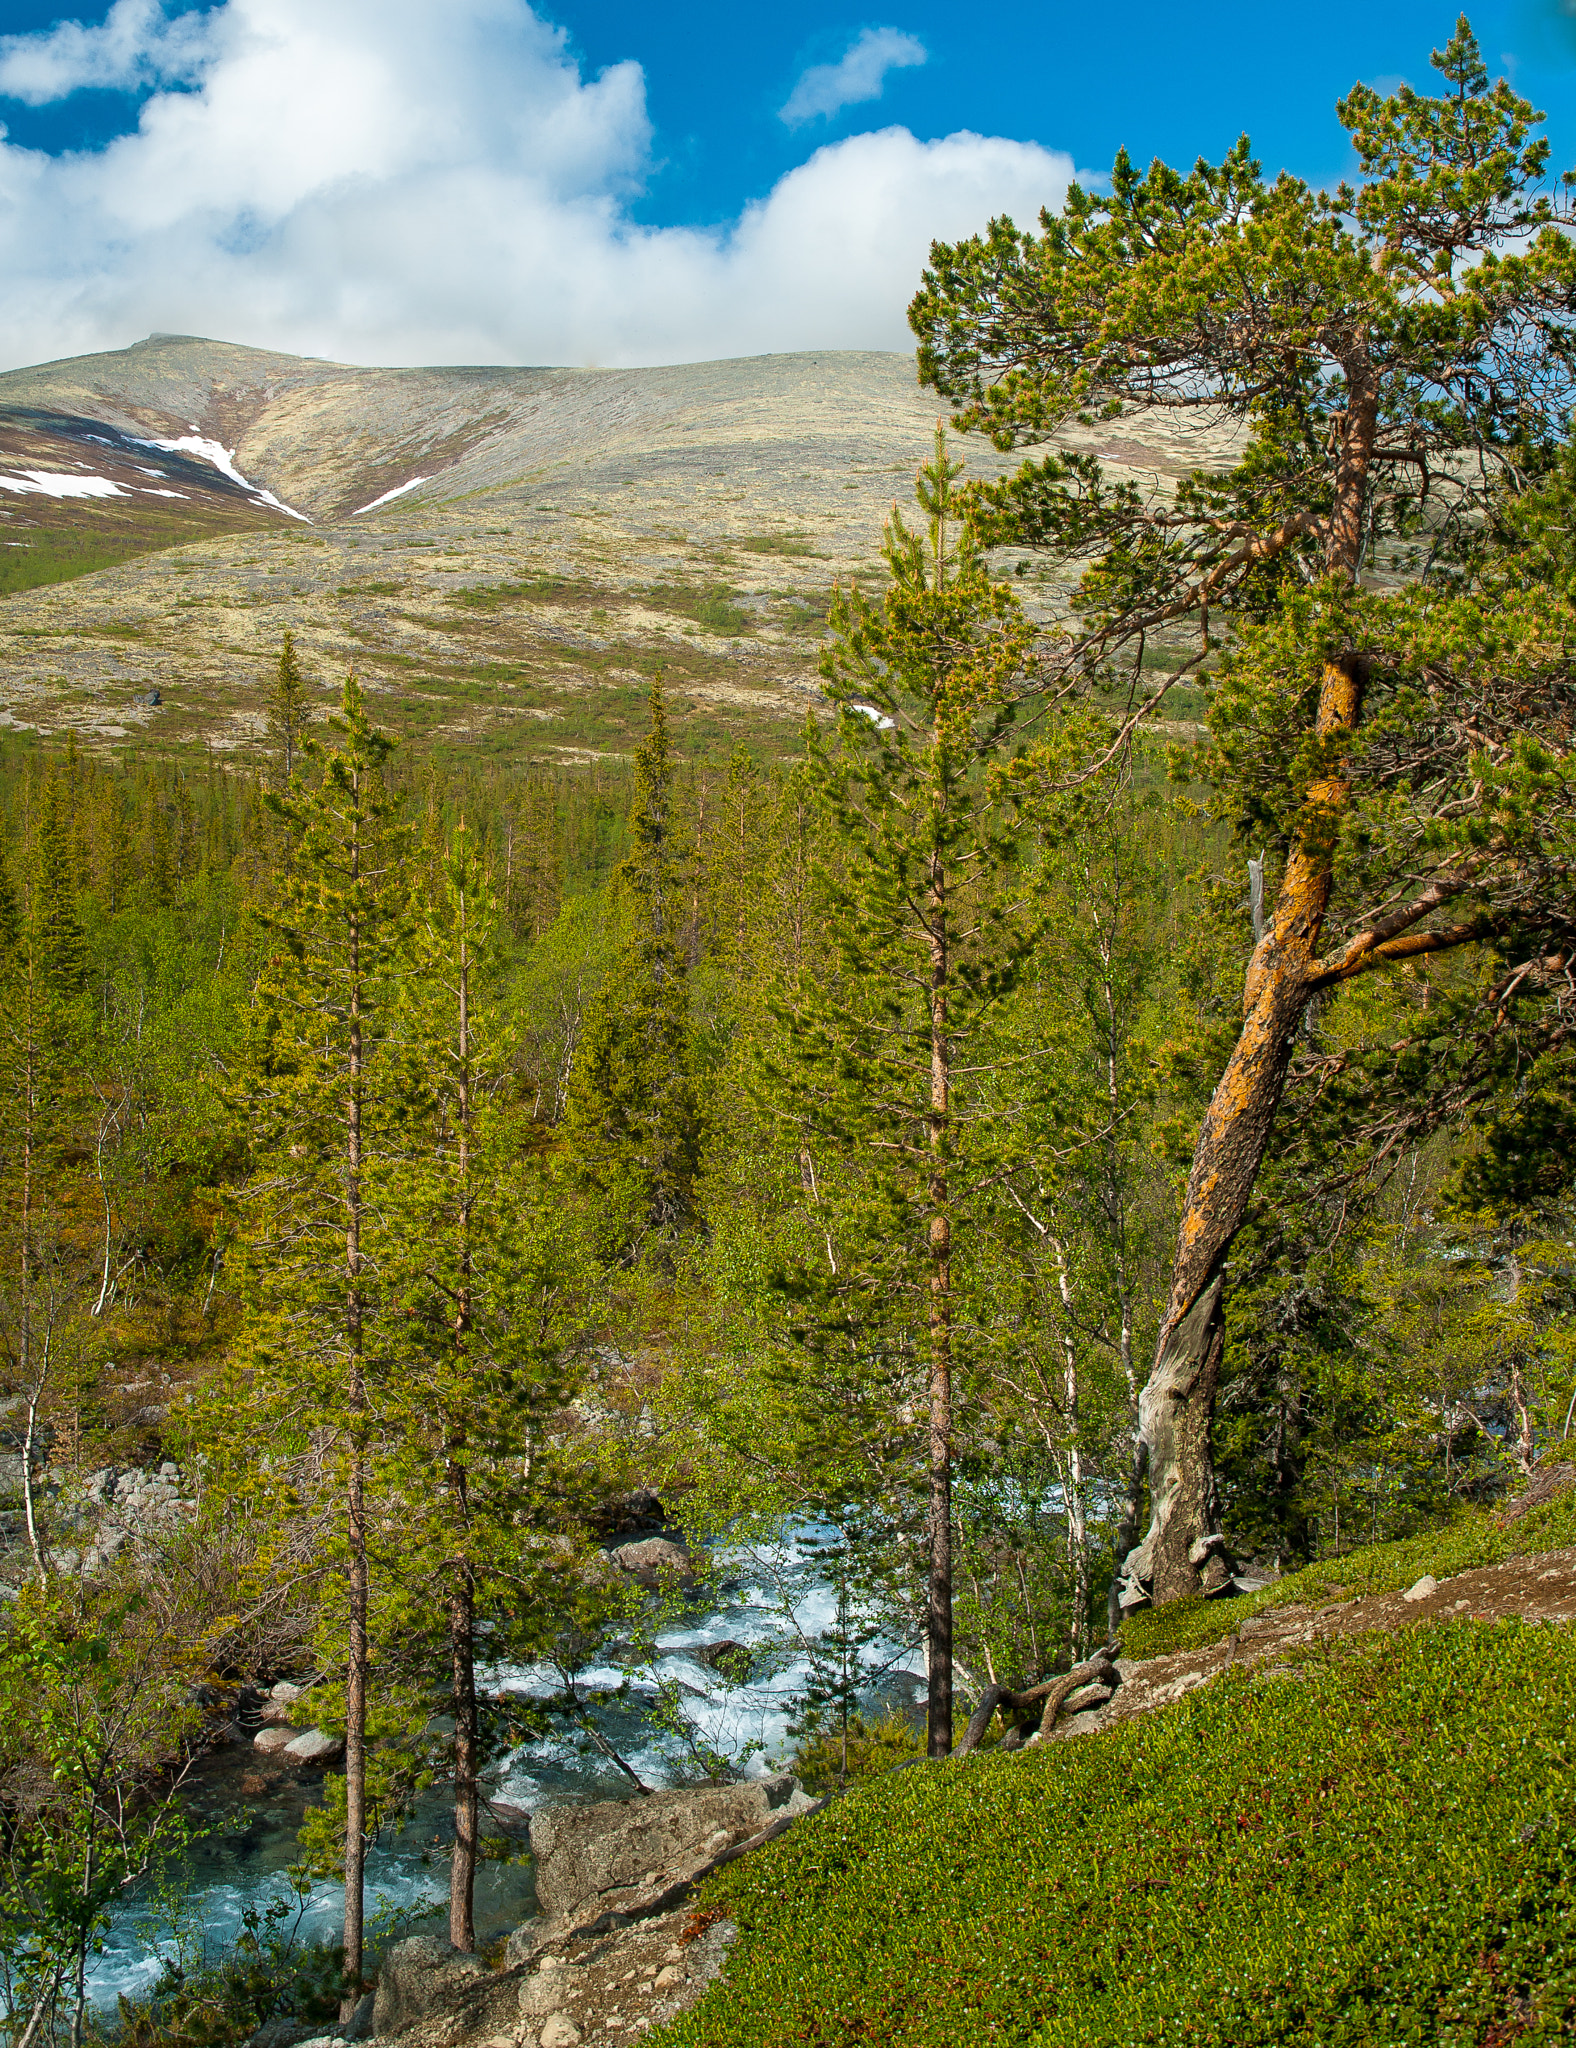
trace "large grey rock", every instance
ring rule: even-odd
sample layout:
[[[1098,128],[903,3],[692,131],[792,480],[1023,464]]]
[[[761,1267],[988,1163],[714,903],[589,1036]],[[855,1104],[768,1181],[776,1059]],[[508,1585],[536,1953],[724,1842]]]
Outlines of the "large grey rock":
[[[339,1754],[343,1747],[343,1740],[314,1727],[299,1734],[285,1744],[283,1753],[297,1763],[324,1764]]]
[[[295,2048],[310,2037],[315,2031],[313,2023],[300,2020],[292,2015],[276,2015],[265,2021],[247,2040],[244,2048]]]
[[[1416,1603],[1427,1599],[1437,1590],[1438,1582],[1432,1575],[1424,1575],[1402,1594],[1402,1600],[1409,1602]]]
[[[610,1553],[617,1564],[640,1584],[654,1590],[664,1583],[674,1581],[687,1582],[693,1579],[694,1571],[689,1555],[677,1544],[665,1538],[654,1536],[620,1546]]]
[[[355,2043],[371,2038],[375,2029],[374,2009],[375,2005],[375,1992],[366,1992],[359,2000],[349,2020],[341,2025],[337,2031],[344,2042]]]
[[[513,1930],[507,1938],[504,1954],[504,1968],[511,1971],[526,1965],[552,1936],[549,1923],[545,1918],[537,1916]]]
[[[675,1790],[631,1801],[551,1808],[534,1814],[529,1827],[539,1905],[554,1920],[583,1919],[589,1910],[642,1910],[646,1900],[686,1878],[723,1851],[757,1834],[781,1816],[795,1814],[813,1804],[791,1776],[779,1775],[746,1783]]]
[[[485,1972],[480,1958],[454,1949],[449,1942],[431,1935],[416,1935],[396,1945],[386,1954],[380,1969],[372,2014],[374,2031],[379,2037],[397,2032],[436,2007],[444,2005],[472,1979]]]
[[[540,2017],[563,2008],[573,1976],[573,1969],[556,1956],[548,1956],[535,1973],[527,1978],[520,1987],[518,2003],[520,2016],[524,2019]]]

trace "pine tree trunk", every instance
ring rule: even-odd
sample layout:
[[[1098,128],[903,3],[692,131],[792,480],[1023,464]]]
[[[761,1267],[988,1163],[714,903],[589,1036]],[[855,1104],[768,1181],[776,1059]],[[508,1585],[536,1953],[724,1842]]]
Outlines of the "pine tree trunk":
[[[449,1939],[455,1948],[468,1953],[474,1950],[474,1888],[478,1851],[479,1800],[478,1796],[479,1726],[474,1664],[474,1588],[470,1568],[462,1563],[456,1570],[450,1607],[453,1706],[455,1722],[454,1775],[454,1843],[450,1876]]]
[[[362,1288],[363,1053],[360,931],[351,924],[349,962],[350,1020],[346,1127],[346,1329],[349,1366],[348,1409],[351,1444],[347,1492],[347,1533],[349,1556],[349,1601],[346,1698],[346,1828],[344,1931],[344,1987],[340,2017],[348,2020],[360,1996],[364,1945],[364,1874],[366,1823],[365,1750],[368,1665],[368,1552],[365,1495],[365,1430],[367,1405],[364,1363],[364,1304]],[[356,852],[353,848],[352,887],[358,880]]]
[[[1068,1442],[1065,1489],[1068,1535],[1068,1560],[1072,1594],[1069,1636],[1072,1659],[1075,1664],[1085,1655],[1090,1609],[1090,1566],[1080,1438],[1080,1391],[1077,1355],[1073,1339],[1071,1290],[1064,1245],[1054,1236],[1050,1241],[1057,1271],[1058,1287],[1063,1309],[1063,1416]]]
[[[930,1045],[931,1067],[929,1141],[934,1163],[929,1192],[932,1212],[929,1229],[930,1297],[929,1426],[928,1430],[927,1749],[931,1758],[944,1757],[951,1752],[953,1718],[951,1488],[952,1464],[952,1357],[951,1248],[947,1180],[944,1163],[950,1079],[947,1003],[948,960],[945,881],[938,858],[933,857],[930,897],[931,929]]]
[[[363,1460],[359,1446],[353,1449],[347,1490],[349,1553],[349,1611],[346,1698],[346,1842],[345,1846],[344,1967],[341,2019],[348,2021],[360,1996],[364,1949],[364,1880],[366,1825],[366,1714],[369,1653],[368,1640],[368,1575]]]
[[[463,1456],[463,1429],[455,1429],[447,1475],[461,1549],[455,1561],[450,1608],[453,1713],[455,1721],[454,1782],[454,1839],[450,1883],[450,1942],[467,1954],[474,1950],[474,1888],[478,1849],[478,1799],[479,1727],[474,1664],[475,1632],[475,1578],[463,1546],[468,1533],[468,1472]],[[472,1054],[470,1002],[469,899],[462,894],[459,901],[456,1129],[460,1251],[454,1334],[456,1352],[464,1358],[472,1329],[474,1272],[470,1231],[474,1193],[470,1180],[473,1145],[474,1099],[470,1066]]]
[[[1346,799],[1346,780],[1337,772],[1310,785],[1297,845],[1289,858],[1270,927],[1255,950],[1246,979],[1243,1029],[1204,1118],[1188,1183],[1168,1304],[1160,1329],[1155,1366],[1140,1396],[1140,1423],[1149,1476],[1152,1518],[1143,1541],[1124,1561],[1120,1604],[1127,1608],[1224,1590],[1230,1577],[1218,1515],[1210,1436],[1224,1337],[1224,1268],[1229,1249],[1246,1216],[1285,1081],[1295,1032],[1313,988],[1318,945],[1331,887],[1331,852],[1336,822]],[[1327,739],[1356,728],[1366,671],[1359,657],[1350,656],[1324,670],[1316,730]]]
[[[42,1398],[43,1379],[37,1368],[34,1322],[32,1229],[37,1140],[36,1123],[39,1091],[37,1019],[38,985],[35,948],[29,943],[28,982],[23,1077],[19,1270],[20,1289],[18,1344],[21,1385],[27,1400],[27,1420],[22,1457],[22,1478],[26,1532],[34,1567],[41,1586],[47,1577],[37,1517],[32,1471],[37,1417]]]

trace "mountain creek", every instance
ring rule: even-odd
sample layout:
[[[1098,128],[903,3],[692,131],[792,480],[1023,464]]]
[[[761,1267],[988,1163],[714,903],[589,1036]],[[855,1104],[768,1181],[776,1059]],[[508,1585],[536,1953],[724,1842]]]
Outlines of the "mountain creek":
[[[658,1683],[675,1682],[696,1741],[721,1755],[741,1758],[748,1779],[770,1775],[792,1748],[789,1726],[810,1669],[801,1641],[812,1642],[835,1622],[836,1594],[794,1541],[816,1534],[807,1524],[770,1549],[740,1549],[720,1559],[722,1576],[657,1638],[659,1661],[636,1671],[625,1701],[593,1710],[596,1727],[648,1788],[661,1788],[688,1776],[677,1743],[652,1717]],[[190,1812],[202,1832],[156,1887],[143,1886],[116,1916],[91,1976],[93,1999],[102,2009],[149,1989],[174,1955],[221,1955],[242,1931],[244,1914],[291,1895],[290,1867],[300,1856],[296,1832],[321,1793],[322,1768],[255,1747],[265,1697],[253,1691],[230,1728],[202,1756],[188,1781]],[[494,1761],[484,1774],[484,1833],[492,1853],[478,1865],[475,1906],[478,1948],[489,1948],[537,1912],[535,1874],[526,1839],[527,1816],[540,1808],[629,1797],[630,1781],[589,1737],[570,1732],[552,1740],[526,1742]],[[373,1964],[388,1941],[415,1932],[445,1933],[453,1792],[442,1782],[419,1795],[400,1829],[387,1831],[369,1853],[367,1881]],[[869,1691],[881,1706],[907,1707],[923,1692],[923,1658],[892,1645],[868,1648],[885,1667]],[[562,1689],[561,1675],[545,1667],[500,1665],[478,1675],[485,1693],[494,1699],[549,1697]],[[301,1908],[299,1931],[303,1938],[333,1940],[344,1914],[342,1887],[318,1880]],[[609,1665],[575,1673],[582,1695],[618,1687],[631,1673]],[[302,1702],[293,1711],[292,1731],[311,1726]]]

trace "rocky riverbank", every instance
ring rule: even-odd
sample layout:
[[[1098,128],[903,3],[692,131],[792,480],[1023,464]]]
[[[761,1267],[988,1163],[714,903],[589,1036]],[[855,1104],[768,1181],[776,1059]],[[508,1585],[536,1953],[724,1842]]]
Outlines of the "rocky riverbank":
[[[620,1803],[543,1810],[530,1823],[542,1914],[511,1937],[496,1970],[427,1936],[403,1944],[386,1957],[370,2019],[376,2035],[407,2048],[619,2048],[692,2005],[725,1965],[735,1930],[720,1910],[696,1907],[694,1889],[703,1877],[737,1856],[751,1853],[830,1802],[810,1800],[791,1777],[709,1788]],[[1440,1580],[1427,1575],[1402,1592],[1250,1614],[1230,1639],[1203,1649],[1138,1662],[1117,1655],[1095,1677],[1070,1673],[1044,1702],[1049,1724],[1016,1739],[1024,1748],[1079,1739],[1169,1704],[1234,1665],[1288,1677],[1325,1641],[1457,1616],[1567,1624],[1576,1618],[1576,1548],[1516,1559]],[[963,1759],[924,1769],[968,1770]],[[257,2042],[253,2048],[289,2048],[288,2042]]]

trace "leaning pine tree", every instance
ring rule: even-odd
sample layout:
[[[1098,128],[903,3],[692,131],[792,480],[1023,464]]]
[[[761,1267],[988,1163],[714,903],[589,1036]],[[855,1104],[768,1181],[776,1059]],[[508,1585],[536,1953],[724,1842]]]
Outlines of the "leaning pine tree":
[[[987,432],[1003,450],[1149,409],[1226,424],[1242,436],[1235,461],[1154,492],[1108,475],[1095,455],[1058,450],[984,492],[990,537],[1084,565],[1060,670],[1069,690],[1132,657],[1131,722],[1152,709],[1138,689],[1146,645],[1183,641],[1172,683],[1237,635],[1255,637],[1214,725],[1253,827],[1266,833],[1279,883],[1247,972],[1241,1033],[1204,1118],[1184,1201],[1170,1290],[1140,1411],[1153,1506],[1148,1534],[1127,1559],[1124,1605],[1220,1590],[1229,1580],[1209,1439],[1223,1344],[1226,1261],[1249,1206],[1310,998],[1351,978],[1466,944],[1508,947],[1506,975],[1487,974],[1483,1029],[1505,1024],[1504,989],[1523,990],[1564,958],[1561,884],[1540,871],[1528,818],[1561,796],[1568,739],[1558,623],[1497,635],[1493,596],[1469,576],[1499,501],[1549,466],[1576,397],[1576,260],[1569,193],[1543,189],[1549,153],[1532,106],[1488,76],[1466,20],[1434,63],[1446,86],[1438,97],[1357,87],[1337,109],[1357,155],[1358,183],[1320,194],[1287,174],[1267,183],[1244,140],[1217,166],[1200,161],[1188,175],[1118,157],[1107,197],[1076,189],[1036,235],[998,219],[982,237],[936,248],[912,312],[923,378],[959,404],[958,425]],[[1379,567],[1420,577],[1420,595],[1386,607],[1364,591]]]
[[[383,772],[391,743],[372,726],[354,676],[347,681],[319,781],[275,801],[293,846],[278,908],[261,919],[274,947],[258,985],[250,1055],[238,1096],[252,1122],[253,1169],[237,1203],[245,1321],[237,1358],[247,1380],[234,1396],[254,1419],[269,1492],[276,1498],[293,1464],[310,1470],[313,1499],[336,1501],[327,1542],[344,1599],[325,1605],[343,1634],[345,1748],[344,1955],[346,2014],[360,1993],[367,1810],[367,1717],[371,1656],[368,1622],[379,1474],[386,1457],[388,1314],[382,1286],[381,1201],[402,1106],[387,1028],[407,932],[401,876],[404,840]]]
[[[911,532],[895,508],[884,541],[892,582],[878,609],[854,592],[836,599],[822,676],[839,716],[832,745],[811,730],[806,781],[826,820],[819,907],[836,952],[830,973],[794,975],[779,1001],[781,1029],[763,1092],[801,1157],[808,1257],[783,1280],[804,1361],[801,1393],[831,1444],[854,1433],[899,1440],[898,1456],[917,1476],[925,1508],[928,1753],[942,1757],[952,1746],[952,1483],[955,1459],[955,1394],[969,1340],[958,1313],[980,1199],[999,1171],[1000,1134],[979,1089],[980,1041],[1031,952],[1035,926],[1010,887],[1016,847],[1012,816],[987,772],[1006,747],[1034,633],[1008,588],[993,581],[957,503],[957,473],[938,429],[936,454],[918,476],[924,531]]]

